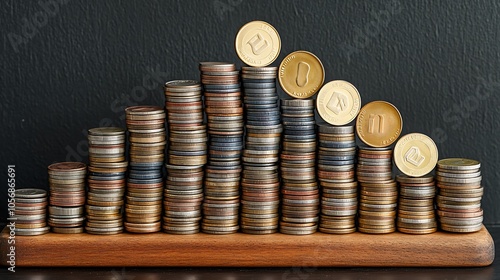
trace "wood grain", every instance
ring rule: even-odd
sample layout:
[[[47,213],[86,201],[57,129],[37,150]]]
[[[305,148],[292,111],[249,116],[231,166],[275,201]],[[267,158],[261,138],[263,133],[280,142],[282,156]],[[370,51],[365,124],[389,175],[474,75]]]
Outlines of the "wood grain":
[[[488,266],[494,261],[494,241],[484,226],[479,232],[467,234],[456,234],[440,232],[427,235],[410,235],[399,233],[383,235],[370,235],[357,232],[346,235],[333,235],[318,233],[306,236],[296,236],[276,234],[258,236],[239,233],[224,236],[201,234],[181,236],[159,233],[140,235],[127,233],[110,236],[99,236],[87,234],[64,235],[51,233],[35,237],[16,236],[16,266],[48,266],[52,267],[69,266],[190,266],[247,267],[281,267],[285,266],[318,267],[417,267],[422,266],[429,267]],[[0,245],[1,253],[0,258],[2,265],[6,265],[8,248],[12,245],[7,244],[8,233],[7,228],[1,232]]]

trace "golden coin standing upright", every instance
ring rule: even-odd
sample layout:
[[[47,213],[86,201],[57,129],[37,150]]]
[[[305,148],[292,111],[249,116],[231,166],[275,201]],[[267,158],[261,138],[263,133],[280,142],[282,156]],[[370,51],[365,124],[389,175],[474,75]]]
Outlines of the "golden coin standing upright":
[[[401,134],[403,123],[401,115],[397,108],[391,103],[384,101],[373,101],[362,107],[358,115],[356,122],[356,130],[359,138],[366,144],[372,147],[380,148],[389,146],[395,142]]]
[[[273,26],[266,22],[262,21],[252,21],[241,27],[236,36],[235,41],[235,47],[237,54],[242,61],[248,65],[256,67],[262,67],[270,65],[279,55],[281,47],[281,41],[278,32]]]
[[[435,168],[438,158],[438,150],[436,145],[432,139],[426,135],[419,133],[412,133],[404,136],[399,139],[394,149],[394,162],[401,172],[412,177],[419,177],[427,174]]]
[[[361,99],[358,90],[349,82],[341,80],[335,80],[324,85],[319,92],[316,102],[316,107],[321,118],[330,124],[338,126],[345,125],[349,123],[355,119],[361,107]]]
[[[294,98],[304,99],[312,96],[322,87],[325,77],[324,68],[318,57],[311,53],[306,51],[295,51],[286,56],[281,63],[279,67],[279,72],[278,76],[279,82],[283,90],[289,95]]]

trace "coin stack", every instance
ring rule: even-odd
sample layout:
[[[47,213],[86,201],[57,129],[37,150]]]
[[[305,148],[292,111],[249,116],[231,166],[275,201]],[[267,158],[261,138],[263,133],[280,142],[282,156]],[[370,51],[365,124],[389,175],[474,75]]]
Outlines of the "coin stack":
[[[241,226],[242,232],[252,234],[266,234],[273,233],[278,231],[280,197],[279,192],[279,179],[278,166],[281,135],[282,129],[276,84],[277,67],[242,67],[242,77],[246,118],[246,136],[245,149],[243,153],[242,195]]]
[[[17,235],[23,235],[30,236],[48,233],[50,229],[46,223],[47,195],[47,191],[40,189],[15,189],[15,213],[14,218],[16,218],[15,231]]]
[[[353,126],[333,126],[326,124],[321,124],[319,128],[318,169],[318,179],[322,190],[320,231],[325,233],[342,234],[351,233],[356,231],[355,219],[358,205],[358,186],[355,176],[355,167],[354,163],[356,155],[356,144]]]
[[[190,234],[199,232],[199,222],[201,218],[201,203],[203,199],[203,184],[204,172],[203,168],[207,160],[207,138],[206,127],[203,123],[203,110],[201,85],[198,81],[184,80],[178,80],[165,83],[165,92],[167,117],[169,130],[169,146],[167,170],[167,178],[165,182],[164,201],[163,231],[172,234]]]
[[[295,99],[293,100],[282,100],[282,121],[284,129],[281,158],[282,195],[282,216],[280,224],[280,232],[287,234],[301,235],[310,234],[316,232],[318,226],[319,202],[319,191],[316,179],[315,160],[316,162],[316,135],[314,115],[314,101],[310,99]]]
[[[227,234],[237,232],[239,228],[238,222],[239,206],[239,192],[241,168],[241,153],[243,146],[243,111],[239,79],[239,73],[234,64],[218,62],[201,62],[199,68],[201,72],[201,80],[204,87],[205,105],[205,111],[207,115],[209,140],[209,160],[205,170],[205,194],[203,206],[204,215],[202,223],[202,232],[214,234]]]
[[[165,113],[162,107],[154,106],[133,106],[125,109],[126,113],[126,121],[129,132],[130,148],[130,165],[129,176],[127,182],[127,189],[125,215],[126,216],[125,229],[130,232],[137,233],[145,233],[156,232],[160,230],[161,226],[162,201],[163,197],[163,184],[162,169],[164,162],[164,157],[166,141],[165,122]]]
[[[56,233],[79,233],[83,232],[83,226],[85,218],[83,212],[85,201],[85,179],[87,170],[87,166],[83,163],[77,162],[62,162],[51,164],[48,168],[50,191],[50,203],[48,224],[52,227],[52,231]]]
[[[397,224],[398,231],[411,234],[427,234],[435,232],[437,229],[437,223],[435,218],[434,201],[436,190],[433,176],[411,177],[403,175],[397,175],[396,180],[399,184],[399,198]]]
[[[113,127],[102,127],[98,128],[93,128],[88,130],[89,153],[88,180],[88,189],[86,209],[87,215],[87,219],[86,232],[93,234],[115,234],[123,232],[122,207],[124,203],[123,197],[125,190],[125,175],[128,163],[125,159],[125,144],[126,138],[124,129]]]
[[[398,194],[396,182],[392,179],[392,148],[375,148],[374,147],[360,147],[358,154],[357,173],[357,179],[360,184],[359,223],[358,228],[360,232],[378,234],[389,233],[394,232],[396,228],[395,223]]]
[[[441,229],[445,231],[460,233],[476,232],[482,228],[483,214],[481,207],[481,201],[483,193],[483,188],[481,185],[481,179],[480,162],[475,160],[459,158],[440,159],[437,164],[438,168],[436,174],[437,184],[439,191],[437,198],[438,215]]]

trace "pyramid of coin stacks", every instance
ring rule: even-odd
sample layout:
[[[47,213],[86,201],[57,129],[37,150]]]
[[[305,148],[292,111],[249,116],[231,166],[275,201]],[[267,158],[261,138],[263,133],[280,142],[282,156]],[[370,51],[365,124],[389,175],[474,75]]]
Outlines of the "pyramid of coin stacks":
[[[130,167],[128,175],[126,201],[125,213],[126,221],[124,224],[126,231],[137,233],[145,233],[156,232],[161,229],[162,199],[163,201],[163,181],[162,168],[164,164],[164,157],[166,141],[165,120],[165,113],[162,107],[155,106],[135,106],[126,108],[126,122],[129,133],[130,147]]]
[[[50,192],[50,197],[49,216],[48,223],[51,227],[52,231],[56,233],[80,233],[84,231],[83,223],[85,219],[84,215],[85,193],[85,183],[87,170],[87,166],[83,163],[77,162],[63,162],[50,165],[48,169]]]
[[[15,229],[16,235],[27,235],[31,236],[44,234],[49,232],[50,229],[46,223],[47,195],[45,190],[29,188],[23,189],[15,189],[15,212],[13,217],[16,219],[15,224]]]
[[[157,106],[136,106],[125,108],[130,144],[130,160],[127,184],[124,229],[129,232],[144,233],[162,231],[172,234],[192,234],[201,231],[211,234],[227,234],[239,231],[250,234],[268,234],[278,232],[295,235],[311,234],[317,231],[333,234],[347,234],[357,231],[370,234],[384,234],[398,231],[409,234],[428,234],[440,229],[455,233],[475,232],[482,229],[483,213],[480,162],[456,157],[438,161],[438,149],[431,138],[422,133],[411,133],[401,137],[403,125],[401,114],[393,104],[385,101],[373,101],[361,106],[360,94],[354,85],[344,80],[334,80],[324,84],[325,70],[319,58],[310,52],[299,50],[286,55],[278,67],[270,66],[280,54],[281,42],[277,30],[267,22],[253,21],[242,26],[235,37],[235,49],[238,56],[247,66],[242,67],[241,79],[235,64],[223,62],[200,62],[201,82],[190,80],[176,80],[165,83],[165,110]],[[96,234],[121,233],[121,209],[126,163],[124,155],[125,135],[123,130],[115,128],[89,129],[90,158],[86,231]],[[73,162],[65,162],[49,165],[50,202],[48,223],[54,232],[73,233],[83,232],[86,164]],[[18,216],[21,223],[18,233],[29,235],[42,234],[47,231],[43,219],[45,197],[43,192],[19,191]],[[168,159],[164,161],[166,140],[165,119],[168,120]],[[280,99],[276,86],[276,77],[287,98]],[[402,174],[392,176],[393,162]],[[166,165],[167,177],[163,185],[162,165]],[[357,149],[356,135],[363,144]],[[437,165],[436,176],[431,175]]]
[[[102,127],[88,129],[89,155],[87,205],[86,203],[87,219],[86,232],[93,234],[116,234],[123,232],[122,207],[124,203],[123,197],[125,190],[125,175],[128,163],[125,159],[125,146],[126,138],[124,129],[113,127]]]
[[[200,82],[188,80],[176,80],[165,83],[165,106],[167,117],[169,134],[168,147],[167,178],[165,182],[163,229],[165,233],[180,234],[190,234],[199,232],[200,228],[199,223],[202,217],[201,206],[203,195],[204,166],[207,161],[207,136],[203,113],[202,94],[202,88]]]

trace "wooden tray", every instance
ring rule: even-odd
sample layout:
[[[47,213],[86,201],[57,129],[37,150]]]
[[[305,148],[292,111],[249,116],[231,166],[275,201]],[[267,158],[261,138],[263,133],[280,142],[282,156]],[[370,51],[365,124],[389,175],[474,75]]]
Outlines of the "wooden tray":
[[[484,225],[479,232],[467,234],[458,234],[439,232],[427,235],[412,235],[397,233],[382,235],[370,235],[357,232],[346,235],[334,235],[318,233],[306,236],[294,236],[281,234],[261,235],[236,234],[224,235],[195,234],[182,236],[162,233],[146,234],[134,234],[126,233],[109,236],[100,236],[88,234],[71,234],[67,235],[51,233],[39,236],[16,236],[16,266],[47,266],[54,267],[77,266],[136,266],[147,267],[154,266],[267,267],[299,266],[310,267],[414,267],[423,266],[427,267],[488,266],[494,261],[494,241]],[[0,236],[1,265],[6,265],[8,249],[8,229],[4,228]]]

